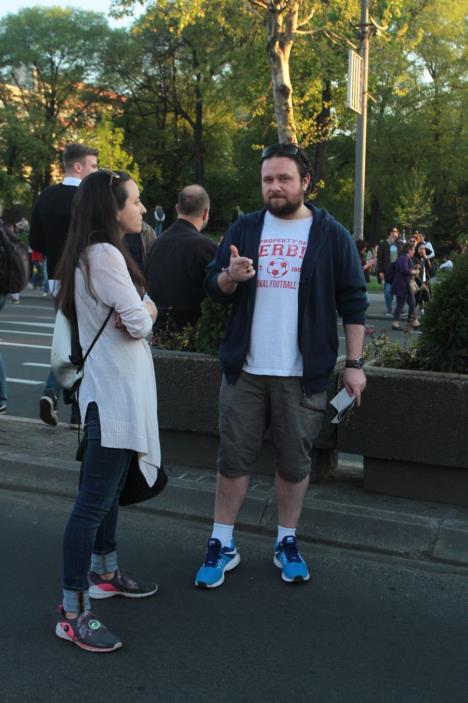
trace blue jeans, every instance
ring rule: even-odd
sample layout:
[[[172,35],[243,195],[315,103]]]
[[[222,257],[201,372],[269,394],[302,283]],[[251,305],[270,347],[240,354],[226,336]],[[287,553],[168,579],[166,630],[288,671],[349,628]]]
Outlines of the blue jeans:
[[[50,389],[54,390],[57,395],[57,397],[60,397],[61,393],[61,387],[56,379],[56,378],[52,370],[50,370],[44,389],[44,392],[49,389]]]
[[[6,370],[2,356],[0,352],[0,402],[7,402],[8,398],[7,393]],[[0,294],[0,310],[3,308],[8,297]]]
[[[101,432],[98,405],[93,402],[88,405],[85,422],[85,434],[88,441],[82,467],[82,475],[77,498],[65,530],[63,549],[64,565],[63,588],[63,606],[66,611],[79,612],[90,609],[87,572],[90,568],[100,574],[114,572],[118,567],[116,553],[116,528],[119,508],[118,499],[133,456],[133,450],[101,447]]]
[[[8,399],[7,388],[6,374],[6,370],[1,352],[0,355],[0,402],[6,403]]]
[[[384,295],[387,312],[391,313],[392,311],[392,303],[393,299],[392,288],[392,284],[385,282],[384,285]]]

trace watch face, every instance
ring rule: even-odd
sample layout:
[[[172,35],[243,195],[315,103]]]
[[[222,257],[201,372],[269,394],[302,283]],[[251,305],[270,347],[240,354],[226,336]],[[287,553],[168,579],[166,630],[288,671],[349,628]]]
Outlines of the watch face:
[[[346,362],[345,366],[348,368],[357,368],[359,369],[363,368],[365,360],[364,357],[359,357],[356,359],[347,359]]]

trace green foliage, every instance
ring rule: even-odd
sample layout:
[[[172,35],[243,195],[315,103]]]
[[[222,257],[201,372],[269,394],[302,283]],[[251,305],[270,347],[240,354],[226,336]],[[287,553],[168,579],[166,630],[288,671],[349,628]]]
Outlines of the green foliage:
[[[196,325],[187,325],[181,330],[177,330],[169,321],[163,328],[158,330],[154,343],[155,346],[168,350],[198,352],[212,355],[216,355],[223,335],[225,325],[230,311],[230,307],[213,302],[210,298],[205,298],[201,307],[202,313]]]
[[[427,307],[418,347],[421,355],[427,359],[429,366],[432,370],[468,374],[468,253],[464,253],[455,259],[454,266],[435,287],[432,301]]]
[[[306,149],[317,174],[316,203],[327,208],[350,229],[353,223],[355,114],[345,108],[348,44],[358,44],[355,28],[360,13],[359,0],[298,0],[293,2],[234,0],[112,0],[113,11],[132,17],[132,7],[143,6],[145,11],[128,30],[110,30],[104,16],[75,9],[31,7],[0,19],[0,187],[3,204],[30,204],[34,194],[60,175],[55,165],[65,142],[83,138],[100,146],[102,164],[129,170],[142,185],[145,204],[163,204],[170,225],[179,189],[191,182],[201,181],[211,195],[210,229],[219,231],[228,225],[236,203],[246,212],[260,206],[258,155],[263,145],[277,141],[266,30],[267,7],[283,12],[298,10],[298,25],[289,63],[297,138]],[[467,130],[466,109],[466,10],[460,0],[373,0],[370,13],[386,29],[370,40],[369,103],[366,190],[366,239],[380,241],[387,226],[396,219],[426,229],[438,252],[449,251],[468,230]]]
[[[79,133],[78,139],[89,145],[99,149],[99,160],[100,166],[114,170],[127,172],[140,187],[141,182],[138,164],[135,163],[133,157],[124,147],[125,134],[123,129],[113,126],[111,119],[108,115],[103,115],[101,119],[93,129],[86,129]]]
[[[406,339],[402,346],[397,342],[392,342],[386,332],[382,332],[377,335],[373,335],[367,345],[364,353],[366,360],[371,361],[377,366],[393,368],[420,369],[425,367],[420,358],[417,342],[409,336],[411,333],[409,329],[405,333]]]
[[[93,124],[99,105],[106,101],[103,77],[104,60],[110,30],[103,15],[74,9],[30,7],[0,19],[0,159],[3,166],[0,177],[5,202],[31,200],[34,195],[51,181],[58,156],[64,144],[76,139],[79,130]]]
[[[421,369],[451,373],[468,374],[468,252],[456,257],[453,269],[444,273],[439,282],[434,285],[432,301],[425,307],[425,314],[422,320],[421,335],[417,341],[411,340],[409,330],[407,340],[402,346],[396,342],[392,343],[386,333],[373,336],[367,346],[365,354],[368,359],[373,360],[376,365],[393,368]]]
[[[213,355],[217,353],[219,345],[223,335],[226,322],[230,313],[230,306],[218,304],[213,301],[209,298],[205,298],[201,306],[202,314],[197,323],[197,350],[201,352]]]
[[[431,203],[434,192],[428,188],[426,176],[419,169],[413,168],[404,181],[404,190],[401,196],[399,205],[395,209],[395,213],[397,220],[401,226],[407,227],[411,231],[422,228],[426,230],[431,226],[433,219]]]

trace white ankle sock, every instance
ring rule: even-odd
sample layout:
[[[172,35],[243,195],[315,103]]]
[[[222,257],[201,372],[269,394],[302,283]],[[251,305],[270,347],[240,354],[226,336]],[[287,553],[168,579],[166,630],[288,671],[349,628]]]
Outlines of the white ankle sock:
[[[233,533],[234,525],[227,525],[220,523],[213,522],[213,528],[211,537],[217,539],[221,542],[221,547],[230,547],[232,542]]]
[[[277,543],[279,543],[284,537],[289,536],[295,536],[296,534],[296,528],[289,528],[278,524]]]

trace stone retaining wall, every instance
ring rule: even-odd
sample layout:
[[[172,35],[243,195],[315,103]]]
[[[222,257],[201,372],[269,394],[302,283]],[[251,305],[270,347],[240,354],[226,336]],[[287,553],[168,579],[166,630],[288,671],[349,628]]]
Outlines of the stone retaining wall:
[[[364,487],[371,492],[445,502],[468,506],[468,377],[462,375],[407,371],[369,367],[366,371],[368,385],[360,408],[355,410],[347,422],[338,428],[326,418],[312,458],[312,478],[318,480],[335,470],[338,451],[364,456]],[[221,368],[217,359],[207,355],[153,350],[158,388],[158,410],[164,459],[169,463],[177,463],[215,469],[218,439],[218,395],[221,378]],[[265,445],[256,467],[258,473],[273,474],[275,467],[274,453],[267,434]],[[336,393],[338,371],[330,382],[329,397]]]

